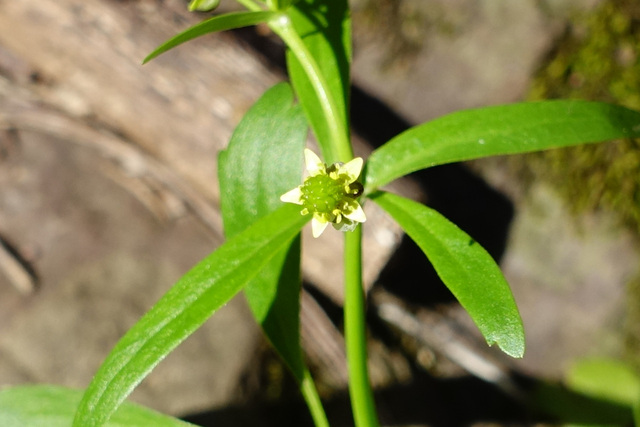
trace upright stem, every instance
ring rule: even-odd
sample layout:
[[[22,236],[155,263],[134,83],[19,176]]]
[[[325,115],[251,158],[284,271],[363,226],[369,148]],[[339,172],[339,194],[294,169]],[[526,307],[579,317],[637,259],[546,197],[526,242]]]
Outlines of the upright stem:
[[[315,59],[309,51],[298,33],[294,29],[290,18],[284,14],[270,21],[269,24],[273,31],[278,34],[297,58],[304,70],[312,86],[320,104],[331,138],[330,144],[322,147],[331,152],[323,153],[328,163],[339,161],[346,162],[353,158],[353,151],[351,146],[349,133],[335,101],[329,89],[326,81]]]
[[[362,269],[361,249],[362,229],[359,225],[355,231],[345,233],[345,334],[349,375],[349,386],[354,418],[356,427],[379,427],[373,396],[368,377],[364,295],[362,285]],[[337,161],[347,162],[353,158],[353,152],[347,127],[318,64],[307,48],[300,36],[295,30],[288,16],[284,14],[268,23],[273,31],[280,36],[300,63],[318,99],[330,137],[330,143],[323,145],[325,158],[331,163]]]
[[[379,426],[375,409],[375,404],[369,380],[367,364],[367,347],[365,313],[365,299],[362,285],[361,256],[362,226],[358,226],[355,231],[345,233],[345,305],[344,309],[345,321],[345,335],[349,376],[349,388],[355,423],[356,427],[375,427]]]

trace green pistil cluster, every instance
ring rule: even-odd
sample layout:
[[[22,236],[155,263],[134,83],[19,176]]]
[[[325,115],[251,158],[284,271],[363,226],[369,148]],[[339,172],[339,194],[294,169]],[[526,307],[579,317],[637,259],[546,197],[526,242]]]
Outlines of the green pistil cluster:
[[[303,206],[310,212],[316,212],[326,214],[333,212],[336,208],[344,195],[344,186],[338,181],[332,179],[326,175],[311,176],[307,178],[301,188],[302,197],[301,198]]]
[[[310,174],[301,185],[288,192],[281,197],[282,201],[302,205],[301,215],[313,214],[312,226],[314,236],[318,237],[330,222],[338,230],[346,231],[353,230],[357,224],[365,221],[366,217],[357,199],[362,193],[363,187],[357,180],[362,168],[362,158],[356,158],[346,164],[336,163],[328,167],[310,150],[305,150],[305,157],[308,170]]]
[[[362,192],[362,185],[358,182],[349,183],[349,178],[334,175],[336,179],[332,178],[332,173],[327,175],[318,175],[308,177],[300,188],[301,195],[300,200],[303,206],[302,214],[314,213],[326,222],[339,223],[343,220],[343,216],[347,216],[358,209],[359,205],[355,200]]]

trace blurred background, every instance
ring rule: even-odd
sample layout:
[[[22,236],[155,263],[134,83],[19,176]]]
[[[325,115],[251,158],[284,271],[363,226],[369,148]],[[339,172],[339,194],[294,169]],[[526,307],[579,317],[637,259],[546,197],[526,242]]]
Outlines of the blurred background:
[[[202,37],[141,66],[142,59],[161,42],[209,15],[188,13],[183,0],[43,0],[24,2],[0,0],[0,387],[29,383],[47,383],[83,388],[117,340],[189,268],[223,242],[215,159],[244,113],[269,86],[286,79],[282,45],[265,26]],[[384,214],[367,205],[365,284],[369,294],[371,372],[382,422],[390,426],[556,424],[566,422],[630,424],[630,412],[623,399],[580,389],[576,365],[580,360],[611,359],[634,380],[640,364],[640,149],[638,141],[620,141],[532,155],[504,157],[434,168],[393,183],[393,190],[428,203],[466,230],[500,262],[524,318],[528,352],[522,360],[513,360],[487,346],[418,250]],[[354,43],[352,121],[357,154],[364,155],[408,127],[460,109],[527,100],[570,98],[609,101],[640,110],[640,4],[635,0],[353,0]],[[311,426],[311,421],[291,379],[262,336],[240,294],[172,354],[134,392],[132,400],[205,426]],[[341,313],[340,233],[332,232],[304,243],[303,346],[334,426],[352,426],[347,397]],[[236,4],[225,0],[219,9],[230,11]],[[623,387],[609,376],[611,389]]]

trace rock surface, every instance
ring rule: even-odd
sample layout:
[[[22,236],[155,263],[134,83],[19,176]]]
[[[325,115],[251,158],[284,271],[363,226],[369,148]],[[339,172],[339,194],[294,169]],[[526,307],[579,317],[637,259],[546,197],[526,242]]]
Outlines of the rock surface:
[[[504,2],[462,0],[453,2],[427,1],[373,2],[361,0],[354,7],[355,34],[354,67],[354,82],[388,105],[410,124],[416,124],[456,110],[522,100],[526,95],[533,75],[567,25],[567,19],[578,13],[590,13],[600,1]],[[535,376],[559,379],[575,358],[594,356],[620,356],[624,353],[628,282],[638,275],[640,255],[636,237],[616,224],[612,215],[602,212],[573,216],[568,206],[554,189],[542,184],[525,185],[507,163],[497,158],[473,162],[472,170],[510,199],[514,210],[501,263],[524,317],[528,351],[523,360],[503,362]],[[468,333],[476,335],[481,352],[482,339],[463,311],[455,316],[467,323]],[[488,201],[480,199],[472,209],[476,209],[478,217]],[[455,176],[450,176],[452,199],[456,193]]]
[[[84,387],[113,344],[177,278],[222,242],[222,224],[219,212],[216,157],[245,111],[270,86],[284,78],[228,33],[197,40],[142,67],[141,59],[162,41],[202,18],[188,13],[183,2],[50,1],[34,4],[0,1],[0,237],[2,241],[0,283],[2,318],[0,385],[41,382]],[[252,358],[263,342],[241,298],[226,306],[204,330],[195,335],[140,388],[134,398],[166,412],[181,413],[227,404],[242,398],[242,377],[256,367]],[[326,266],[340,265],[340,233],[331,233],[304,246],[305,276],[336,301],[341,300],[340,269]],[[398,229],[373,209],[368,211],[372,224],[378,216],[385,226],[382,235],[366,234],[366,247],[372,261],[366,265],[365,278],[370,285],[399,237]],[[314,326],[332,328],[325,336],[340,337],[325,315],[325,320]]]
[[[260,94],[283,76],[229,34],[198,40],[141,68],[140,59],[162,41],[200,18],[186,13],[182,2],[43,0],[36,3],[0,1],[0,172],[0,263],[4,269],[0,276],[0,386],[28,382],[45,382],[83,387],[116,341],[184,271],[222,242],[214,154],[223,147],[241,116]],[[459,109],[520,100],[525,95],[530,78],[573,12],[592,8],[598,1],[523,1],[519,2],[410,0],[377,2],[354,1],[355,46],[354,83],[392,107],[407,123],[417,123]],[[558,379],[569,360],[583,355],[620,353],[621,342],[613,333],[620,328],[626,280],[637,272],[638,249],[631,237],[615,229],[605,214],[573,219],[551,188],[533,186],[528,193],[498,161],[474,164],[474,170],[515,204],[502,264],[523,314],[529,347],[527,356],[513,366],[529,374]],[[243,380],[263,342],[242,299],[236,298],[163,363],[134,394],[134,399],[171,414],[193,412],[242,400]],[[341,301],[338,236],[331,232],[323,243],[305,246],[305,275],[336,303]],[[364,277],[369,288],[399,241],[399,229],[378,211],[367,211],[371,221],[365,244],[370,262]],[[342,357],[335,327],[325,318],[313,321],[326,325],[333,355],[326,355],[338,386],[344,383],[344,366],[330,365]],[[456,176],[453,171],[439,186],[455,196]],[[479,199],[475,208],[484,212],[489,199]],[[403,361],[388,370],[402,372]],[[384,384],[390,374],[383,371],[379,384]],[[465,325],[464,313],[453,313]],[[369,149],[359,145],[362,156]]]

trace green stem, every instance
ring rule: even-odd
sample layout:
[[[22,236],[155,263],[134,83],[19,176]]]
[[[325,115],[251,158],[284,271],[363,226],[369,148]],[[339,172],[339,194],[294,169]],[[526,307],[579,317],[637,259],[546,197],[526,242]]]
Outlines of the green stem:
[[[284,14],[268,22],[270,26],[275,33],[279,35],[296,57],[304,70],[312,86],[321,106],[326,124],[331,136],[329,145],[322,147],[330,152],[323,153],[327,162],[332,163],[338,161],[346,162],[354,158],[348,130],[333,98],[319,66],[294,28],[290,18]]]
[[[310,411],[315,427],[329,427],[329,423],[327,419],[319,396],[313,380],[307,368],[304,371],[304,376],[300,385],[300,389]]]
[[[375,404],[369,380],[367,364],[367,347],[365,313],[365,300],[362,285],[361,258],[362,226],[358,226],[355,231],[345,233],[345,305],[344,309],[345,321],[345,335],[349,376],[349,388],[355,423],[356,427],[374,427],[379,426],[375,409]]]

